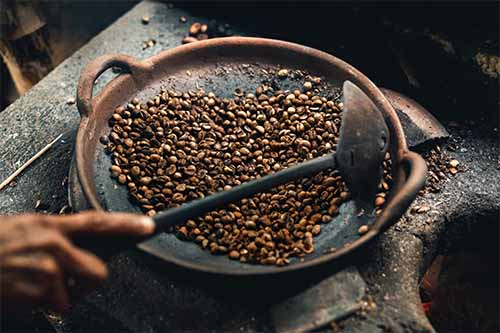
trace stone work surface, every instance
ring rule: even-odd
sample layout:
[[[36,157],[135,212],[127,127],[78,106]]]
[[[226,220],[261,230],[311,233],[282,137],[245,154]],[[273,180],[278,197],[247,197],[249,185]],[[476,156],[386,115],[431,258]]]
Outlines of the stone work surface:
[[[341,322],[345,332],[419,332],[432,330],[419,303],[418,282],[426,268],[444,243],[451,243],[470,228],[480,228],[489,223],[496,223],[500,200],[498,160],[498,148],[494,133],[477,125],[467,125],[459,127],[447,126],[450,132],[459,142],[457,151],[447,153],[467,167],[467,171],[456,175],[445,183],[441,192],[418,198],[415,205],[426,205],[431,209],[421,214],[407,213],[394,227],[354,258],[361,273],[367,284],[367,293],[377,305],[376,309],[354,315]],[[75,104],[68,103],[74,97],[80,70],[92,59],[108,53],[123,53],[143,59],[166,49],[180,45],[189,25],[179,23],[179,17],[186,16],[188,23],[198,21],[190,13],[166,4],[145,1],[139,4],[60,65],[25,95],[0,113],[0,179],[4,179],[56,136],[64,132],[63,139],[44,156],[16,179],[16,185],[8,187],[0,192],[0,214],[11,214],[34,211],[36,203],[40,199],[48,212],[56,213],[67,203],[66,182],[79,115]],[[73,332],[96,331],[144,332],[225,331],[267,332],[273,330],[268,313],[273,284],[265,282],[246,285],[240,281],[221,281],[216,278],[189,274],[135,251],[129,251],[114,258],[110,263],[111,277],[103,287],[75,305],[66,315],[54,321],[58,330]],[[143,50],[143,42],[152,39],[157,43]],[[141,18],[146,15],[150,16],[149,25],[141,24]],[[100,87],[112,74],[108,73],[98,82]],[[287,281],[299,285],[302,281]]]

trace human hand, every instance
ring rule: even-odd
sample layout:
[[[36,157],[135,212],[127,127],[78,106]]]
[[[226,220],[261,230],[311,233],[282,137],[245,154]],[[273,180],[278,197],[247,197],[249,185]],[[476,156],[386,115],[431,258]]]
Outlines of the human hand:
[[[14,312],[40,307],[47,308],[60,313],[68,306],[70,299],[69,280],[77,284],[80,292],[88,292],[98,286],[109,275],[106,266],[97,256],[71,243],[74,237],[87,236],[132,236],[141,237],[151,234],[154,230],[154,223],[150,218],[136,214],[86,212],[81,214],[58,216],[29,214],[10,216],[0,216],[0,296],[3,309]]]

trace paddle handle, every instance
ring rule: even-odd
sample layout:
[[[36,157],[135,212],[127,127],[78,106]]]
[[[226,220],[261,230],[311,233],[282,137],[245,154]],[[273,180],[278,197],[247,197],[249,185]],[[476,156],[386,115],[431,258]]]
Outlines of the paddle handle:
[[[154,216],[157,232],[165,230],[178,224],[184,223],[186,220],[201,216],[211,211],[222,208],[226,205],[271,189],[275,187],[296,179],[303,177],[307,177],[329,168],[335,168],[336,164],[335,154],[329,154],[290,167],[278,172],[247,182],[227,190],[213,194],[202,199],[198,199],[187,203],[179,207],[169,209],[161,212]]]

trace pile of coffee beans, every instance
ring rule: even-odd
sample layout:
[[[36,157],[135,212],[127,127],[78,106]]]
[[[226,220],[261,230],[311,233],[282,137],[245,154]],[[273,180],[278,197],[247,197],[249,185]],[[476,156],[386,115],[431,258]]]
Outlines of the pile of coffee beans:
[[[309,78],[300,90],[289,91],[279,90],[263,83],[251,94],[236,89],[233,98],[221,98],[210,92],[198,91],[179,92],[175,91],[162,91],[155,97],[143,103],[135,99],[125,106],[117,107],[109,122],[112,129],[108,137],[101,138],[114,163],[110,171],[120,184],[127,187],[132,201],[140,206],[147,215],[152,216],[160,211],[225,190],[292,165],[335,151],[341,122],[342,104],[335,100],[320,96],[318,86],[320,78]],[[293,256],[301,257],[314,251],[314,236],[321,233],[322,225],[328,223],[338,212],[339,207],[350,196],[337,170],[328,170],[312,177],[299,179],[207,214],[197,219],[189,220],[175,231],[181,239],[193,241],[214,254],[224,254],[234,260],[251,263],[283,265],[288,264]],[[390,159],[385,160],[385,176],[375,203],[379,209],[384,205],[391,178],[389,173]]]
[[[189,26],[188,35],[182,39],[182,43],[186,44],[199,41],[217,37],[227,37],[233,35],[233,31],[228,24],[221,24],[213,20],[207,23],[195,22]],[[179,18],[181,23],[186,23],[187,21],[186,17],[183,16]]]
[[[423,189],[418,193],[423,196],[427,193],[437,193],[441,191],[444,184],[451,177],[456,175],[460,172],[464,172],[466,169],[458,160],[450,158],[441,148],[438,144],[425,151],[422,155],[426,161],[428,169],[428,176],[426,184]]]
[[[500,58],[496,55],[479,52],[474,57],[477,64],[481,69],[483,73],[494,79],[498,79],[500,75]]]

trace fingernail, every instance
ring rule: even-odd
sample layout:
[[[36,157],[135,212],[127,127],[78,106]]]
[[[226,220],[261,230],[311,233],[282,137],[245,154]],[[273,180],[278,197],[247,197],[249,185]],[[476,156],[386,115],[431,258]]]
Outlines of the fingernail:
[[[144,217],[139,218],[138,223],[140,223],[143,227],[146,234],[148,234],[152,233],[155,229],[155,224],[152,218],[146,216],[142,216]]]

